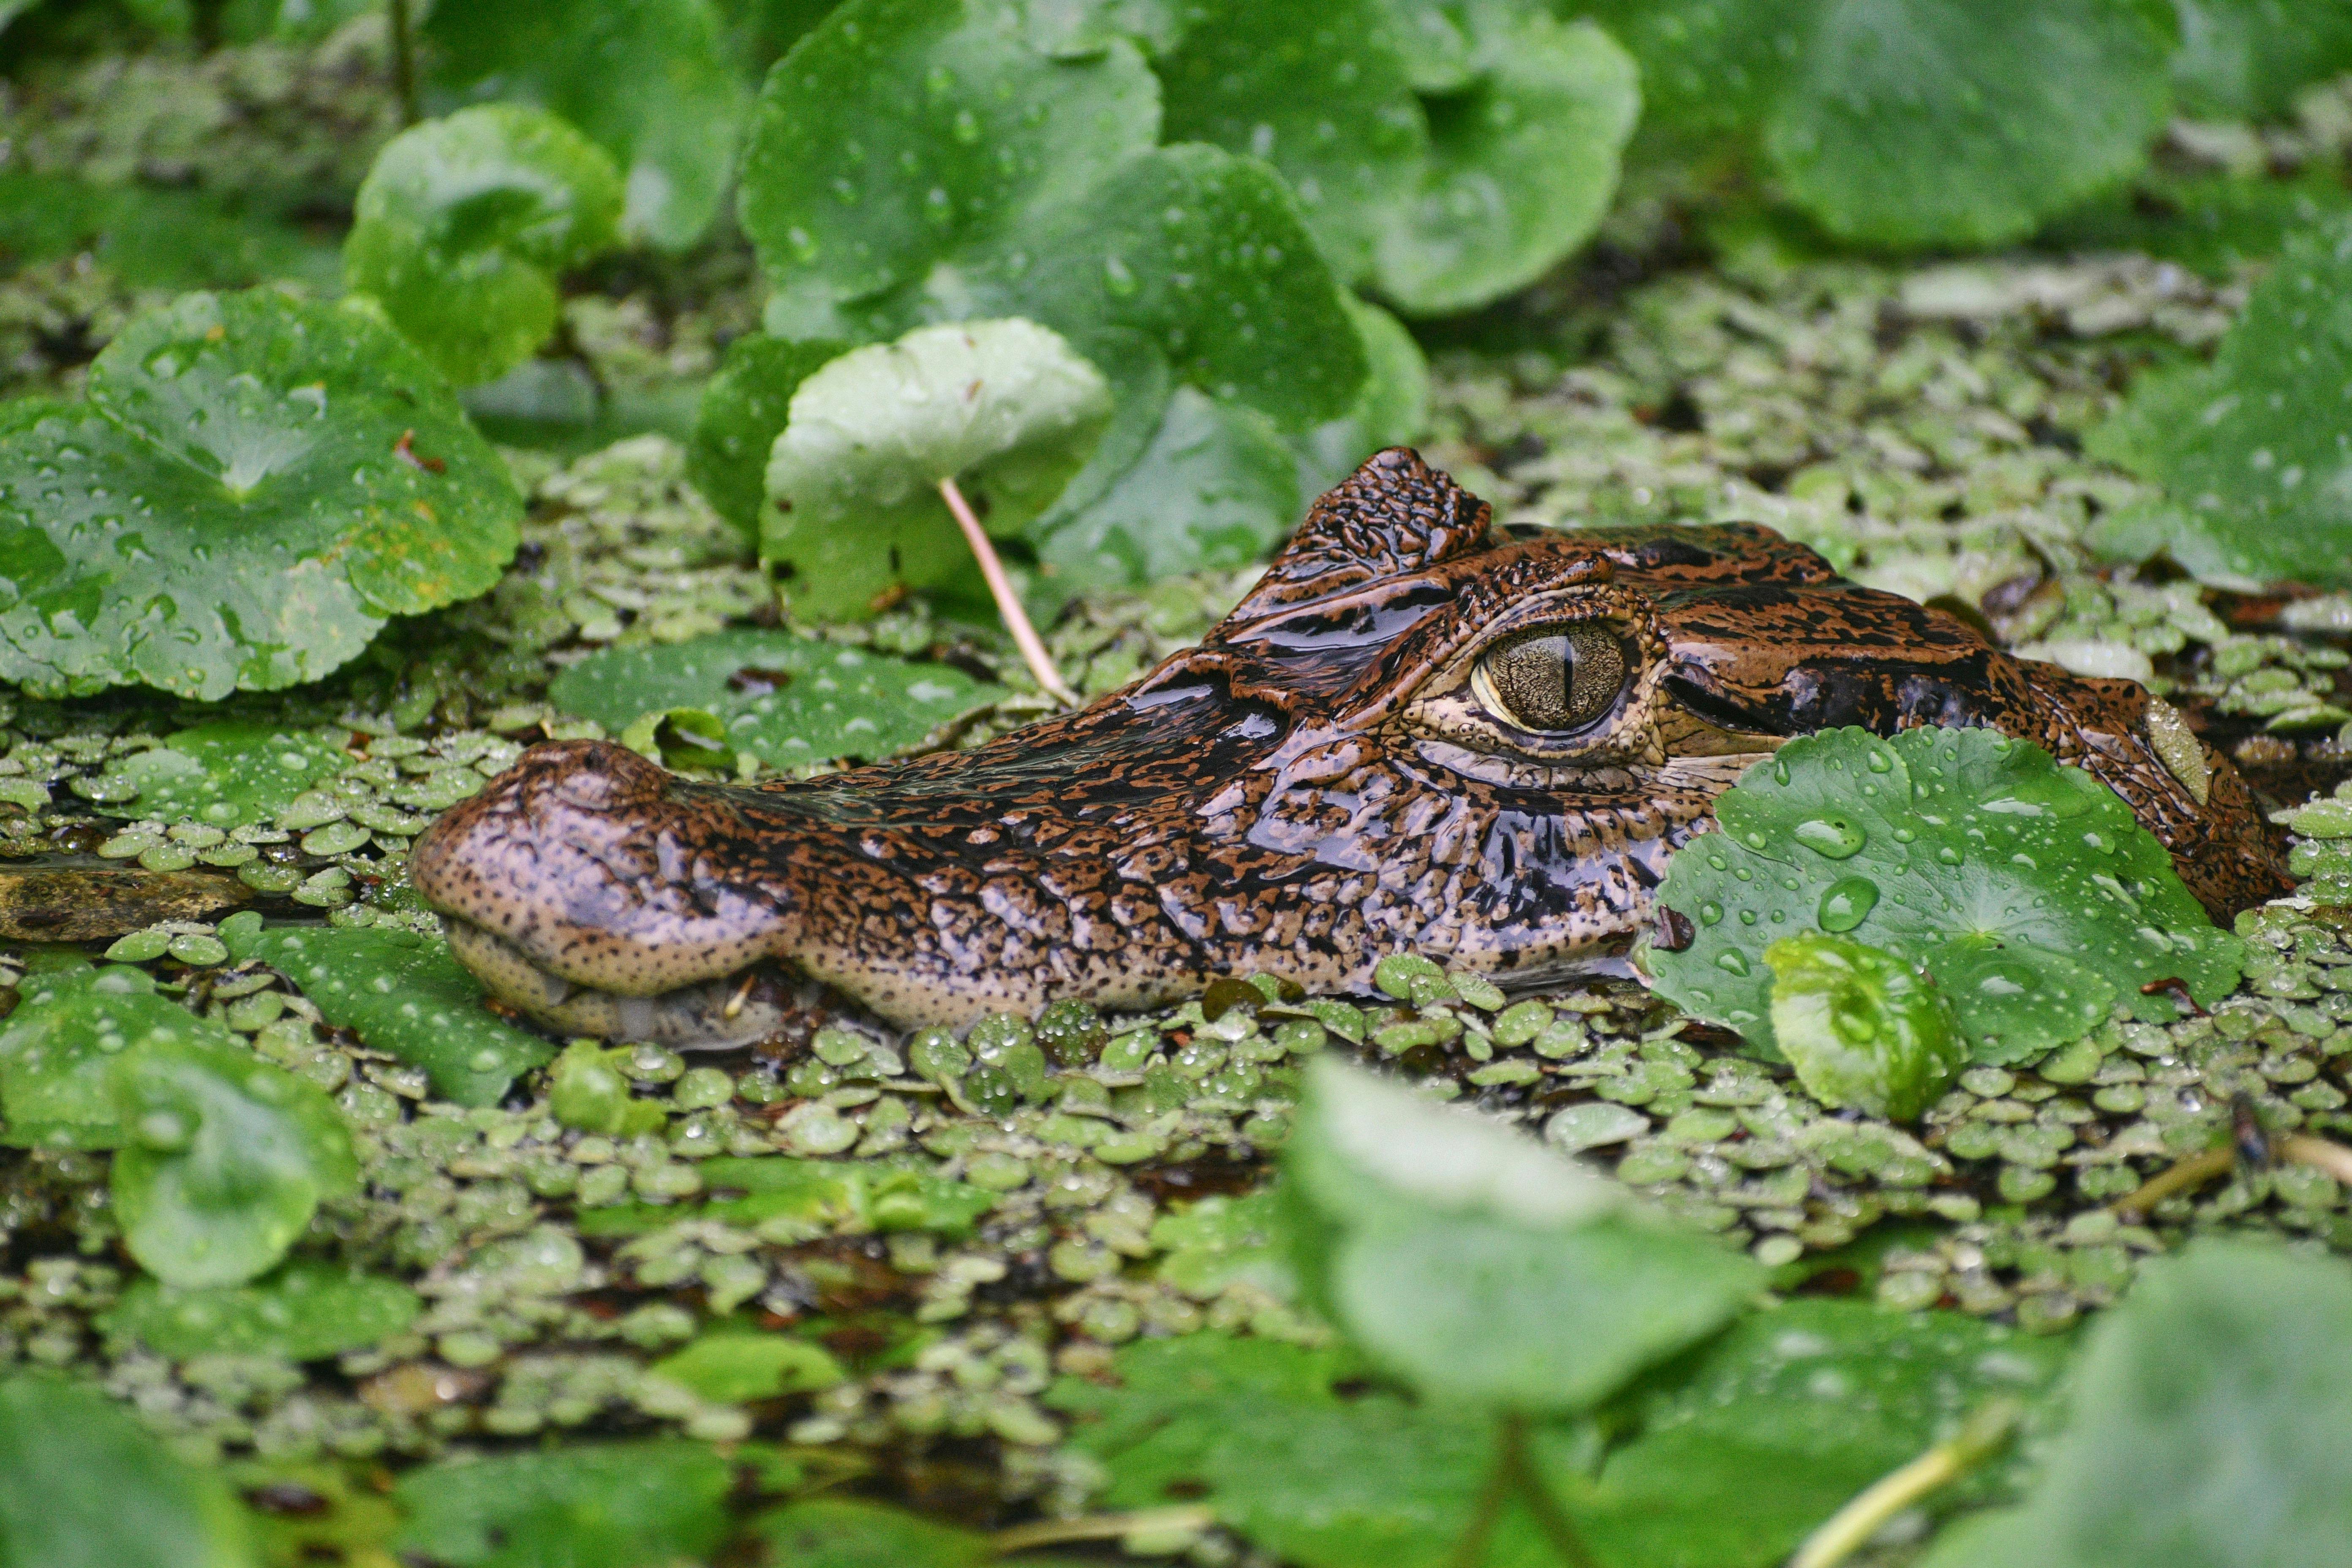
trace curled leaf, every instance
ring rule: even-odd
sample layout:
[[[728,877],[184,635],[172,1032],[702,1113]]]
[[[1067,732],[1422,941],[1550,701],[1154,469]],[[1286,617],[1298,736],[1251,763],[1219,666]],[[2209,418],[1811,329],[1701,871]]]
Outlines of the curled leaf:
[[[1915,1121],[1969,1061],[1949,1005],[1936,985],[1899,959],[1865,944],[1816,931],[1781,939],[1765,949],[1764,958],[1772,970],[1771,1015],[1776,1041],[1810,1092],[1829,1106],[1850,1106],[1897,1122]]]
[[[491,380],[530,357],[556,327],[559,274],[615,244],[623,208],[622,179],[605,153],[562,120],[542,110],[503,103],[468,109],[406,131],[383,147],[359,194],[344,258],[349,287],[379,299],[391,320],[452,382],[466,384]]]

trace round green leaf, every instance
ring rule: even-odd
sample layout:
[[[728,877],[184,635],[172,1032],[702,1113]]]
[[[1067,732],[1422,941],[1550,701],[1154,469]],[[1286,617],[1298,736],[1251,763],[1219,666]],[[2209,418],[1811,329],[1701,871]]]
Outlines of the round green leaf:
[[[683,643],[604,650],[566,669],[550,688],[550,699],[560,708],[618,731],[644,712],[695,708],[720,717],[729,744],[779,767],[850,757],[877,760],[917,745],[941,724],[999,696],[998,690],[950,667],[906,661],[862,649],[780,632],[742,630],[715,634]]]
[[[2201,1568],[2336,1563],[2352,1533],[2352,1342],[2342,1331],[2352,1316],[2352,1276],[2339,1258],[2294,1254],[2272,1239],[2208,1237],[2193,1241],[2179,1256],[2149,1259],[2125,1301],[2101,1316],[2070,1380],[2070,1426],[2044,1447],[2042,1471],[2023,1509],[1972,1533],[1955,1532],[1922,1560],[1932,1568]]]
[[[90,367],[89,407],[51,416],[0,438],[0,675],[42,693],[86,692],[136,680],[205,700],[318,679],[358,654],[390,615],[416,614],[488,589],[517,545],[520,500],[499,458],[471,429],[427,365],[382,323],[360,310],[309,305],[259,289],[232,296],[192,295],[131,321]]]
[[[1769,1002],[1775,1039],[1810,1092],[1830,1107],[1850,1106],[1900,1123],[1916,1121],[1969,1060],[1949,1004],[1938,989],[1907,964],[1883,951],[1818,931],[1780,939],[1765,949],[1764,956],[1774,975]]]
[[[1412,94],[1409,66],[1381,0],[1212,0],[1188,8],[1182,41],[1154,61],[1163,94],[1165,140],[1211,143],[1273,163],[1291,184],[1308,230],[1342,282],[1355,282],[1370,270],[1383,218],[1414,193],[1430,141],[1420,104]]]
[[[1619,1188],[1538,1144],[1462,1110],[1434,1104],[1358,1068],[1316,1057],[1285,1163],[1300,1278],[1335,1321],[1376,1363],[1433,1398],[1491,1408],[1545,1414],[1591,1408],[1642,1370],[1722,1327],[1762,1282],[1754,1262],[1640,1208]]]
[[[1744,130],[1760,121],[1801,54],[1818,7],[1811,4],[1758,4],[1753,0],[1588,0],[1575,8],[1590,14],[1632,53],[1640,67],[1643,125],[1689,134],[1710,134]]]
[[[1431,151],[1415,192],[1396,210],[1377,242],[1373,277],[1376,290],[1409,314],[1437,314],[1475,309],[1532,281],[1561,260],[1596,228],[1616,187],[1620,155],[1639,113],[1638,71],[1632,58],[1604,33],[1589,23],[1564,25],[1538,10],[1512,14],[1496,5],[1472,11],[1475,73],[1465,88],[1430,105]]]
[[[736,340],[703,392],[688,458],[688,477],[710,505],[742,532],[747,544],[756,546],[766,500],[765,476],[773,443],[787,423],[792,396],[805,378],[848,349],[848,344],[832,341],[797,342],[754,333]]]
[[[1777,1056],[1767,945],[1816,929],[1884,950],[1929,975],[1950,1003],[1973,1060],[2009,1063],[2035,1057],[2087,1032],[2118,996],[2145,1005],[2143,984],[2179,978],[2202,1005],[2219,999],[2237,983],[2242,944],[2215,928],[2181,883],[2168,853],[2117,795],[2080,770],[2061,767],[2037,746],[1990,731],[1917,728],[1884,740],[1854,728],[1796,739],[1749,771],[1716,805],[1722,833],[1697,837],[1672,857],[1659,900],[1691,921],[1695,940],[1681,951],[1649,948],[1643,960],[1659,991],[1688,1011],[1740,1030],[1759,1054]]]
[[[1307,442],[1307,460],[1313,472],[1308,488],[1318,492],[1342,482],[1367,458],[1388,446],[1411,445],[1422,438],[1429,425],[1431,390],[1427,359],[1403,323],[1389,312],[1351,295],[1345,300],[1360,335],[1370,372],[1356,405],[1347,416],[1317,427]]]
[[[2352,395],[2352,217],[2336,216],[2290,238],[2276,268],[2252,289],[2244,314],[2223,339],[2210,364],[2144,374],[2115,419],[2093,432],[2089,448],[2164,486],[2171,504],[2112,519],[2095,536],[2104,548],[2142,555],[2165,547],[2194,572],[2255,588],[2281,577],[2329,585],[2352,584],[2352,426],[2338,413]]]
[[[267,1355],[297,1362],[317,1360],[373,1344],[406,1331],[423,1309],[416,1292],[396,1280],[314,1263],[291,1263],[253,1284],[184,1290],[144,1279],[135,1282],[100,1322],[108,1332],[134,1338],[159,1353],[181,1361],[209,1354]]]
[[[490,381],[530,357],[555,329],[560,273],[614,246],[623,211],[623,182],[607,153],[562,121],[542,110],[499,103],[474,108],[410,129],[384,146],[361,189],[344,257],[347,283],[355,291],[376,296],[392,320],[455,384]]]
[[[1152,582],[1171,575],[1237,567],[1260,558],[1295,529],[1300,507],[1300,479],[1297,453],[1271,420],[1244,405],[1219,400],[1183,385],[1176,389],[1144,450],[1093,503],[1066,515],[1057,509],[1034,531],[1044,584],[1055,596]]]
[[[269,821],[303,792],[341,773],[353,760],[344,747],[351,736],[343,730],[301,731],[232,719],[205,723],[170,734],[162,746],[120,758],[109,765],[104,778],[136,790],[129,799],[110,801],[106,808],[115,815],[171,821],[185,819],[224,828]]]
[[[775,289],[768,326],[778,337],[884,337],[916,323],[909,318],[878,331],[852,332],[835,310],[904,287],[920,287],[937,268],[961,268],[971,258],[1018,244],[1035,209],[1079,198],[1128,156],[1153,146],[1160,119],[1156,82],[1130,43],[1113,41],[1086,59],[1058,60],[1030,46],[1020,9],[989,0],[850,0],[803,38],[766,83],[743,163],[741,219]],[[1027,312],[949,308],[951,317]],[[1050,251],[1024,245],[1026,254],[1043,259]]]
[[[762,555],[790,570],[787,592],[797,613],[829,619],[863,615],[894,584],[928,588],[969,574],[969,552],[937,486],[952,478],[992,535],[1014,538],[1057,497],[1086,459],[1111,414],[1108,389],[1101,375],[1055,334],[1027,321],[1009,320],[916,329],[895,343],[854,350],[808,377],[793,395],[788,424],[775,443],[766,474],[770,508],[762,516]]]
[[[352,1029],[365,1044],[425,1069],[436,1094],[463,1106],[495,1105],[517,1076],[552,1058],[554,1048],[538,1036],[515,1028],[484,1008],[479,982],[450,955],[444,942],[395,927],[264,927],[259,914],[249,911],[221,922],[220,937],[239,963],[260,960],[294,981],[331,1026]]]
[[[719,1543],[727,1525],[723,1504],[735,1479],[730,1464],[704,1445],[671,1439],[576,1445],[545,1452],[520,1451],[444,1461],[404,1474],[394,1493],[407,1513],[399,1550],[461,1568],[545,1568],[559,1563],[586,1568],[626,1568],[705,1557]]]
[[[625,231],[666,249],[685,249],[701,237],[717,216],[730,174],[748,93],[725,49],[722,25],[709,0],[535,0],[530,5],[444,5],[432,7],[423,32],[441,51],[443,82],[484,96],[529,100],[559,114],[611,153],[625,177]]]
[[[152,1040],[115,1059],[109,1081],[127,1141],[115,1155],[110,1188],[125,1246],[141,1265],[167,1284],[188,1288],[239,1284],[275,1266],[308,1225],[320,1200],[356,1191],[359,1173],[349,1133],[334,1106],[314,1084],[257,1058],[240,1045],[203,1040]]]
[[[2025,237],[2044,218],[2139,169],[2168,109],[2167,39],[2140,0],[1825,0],[1807,49],[1765,123],[1765,146],[1789,195],[1841,238],[1893,246],[1991,245]]]
[[[256,1568],[259,1562],[242,1510],[216,1472],[181,1461],[130,1412],[93,1386],[38,1373],[0,1381],[0,1555],[13,1568]]]
[[[150,1047],[219,1043],[227,1031],[156,993],[148,973],[128,966],[81,966],[28,973],[20,987],[21,1003],[0,1032],[0,1113],[5,1116],[5,1142],[17,1147],[104,1149],[119,1146],[128,1135],[110,1086],[110,1071],[118,1058]]]

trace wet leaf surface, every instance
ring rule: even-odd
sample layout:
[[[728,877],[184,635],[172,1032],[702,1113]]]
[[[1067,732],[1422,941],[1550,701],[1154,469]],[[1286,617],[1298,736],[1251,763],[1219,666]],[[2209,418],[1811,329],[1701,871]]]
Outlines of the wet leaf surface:
[[[350,764],[349,732],[339,729],[302,731],[247,721],[219,721],[173,732],[160,747],[131,754],[110,767],[106,776],[137,792],[127,800],[116,803],[120,815],[172,822],[185,819],[224,829],[271,820],[305,790],[331,779]]]
[[[874,614],[910,589],[962,590],[961,597],[978,598],[979,569],[938,486],[952,479],[992,538],[1018,539],[1082,468],[1111,416],[1110,392],[1101,374],[1055,332],[1015,318],[919,328],[894,342],[854,350],[805,377],[792,395],[788,423],[774,443],[765,477],[768,508],[761,513],[761,554],[786,572],[786,600],[802,616],[838,621]]]
[[[507,1024],[483,1008],[480,984],[449,955],[446,942],[397,928],[265,927],[251,912],[222,923],[221,938],[240,963],[258,960],[290,975],[331,1025],[351,1029],[370,1045],[425,1070],[436,1092],[462,1105],[494,1105],[516,1076],[553,1058],[554,1047],[538,1037]]]
[[[462,1568],[637,1568],[679,1556],[699,1556],[717,1545],[725,1532],[724,1498],[734,1481],[730,1466],[702,1444],[658,1439],[581,1445],[546,1453],[515,1452],[426,1467],[402,1477],[394,1495],[408,1512],[399,1548]]]
[[[2215,929],[2181,884],[2165,850],[2113,793],[2081,771],[2060,767],[2037,748],[1988,731],[1913,730],[1885,741],[1851,728],[1796,740],[1750,772],[1717,804],[1723,832],[1696,838],[1672,859],[1660,900],[1692,922],[1696,940],[1678,952],[1651,947],[1644,961],[1663,992],[1694,1013],[1739,1030],[1759,1052],[1777,1053],[1770,1005],[1772,970],[1763,951],[1780,937],[1815,929],[1879,947],[1926,972],[1949,1001],[1974,1061],[2026,1061],[2084,1034],[2120,998],[2139,1006],[2147,982],[2178,977],[2203,1005],[2235,984],[2242,945]]]
[[[90,367],[89,405],[47,417],[0,440],[0,676],[58,694],[141,681],[185,697],[213,699],[316,679],[354,657],[393,614],[416,614],[487,589],[515,548],[519,502],[509,479],[422,361],[363,310],[299,304],[272,291],[190,296],[131,322]]]
[[[623,210],[624,182],[605,153],[561,119],[539,110],[493,103],[414,127],[384,149],[359,194],[354,226],[345,251],[346,279],[353,291],[377,298],[393,322],[451,382],[463,385],[490,381],[526,360],[554,331],[558,311],[558,276],[614,244]]]
[[[30,1568],[257,1568],[258,1560],[241,1513],[216,1473],[181,1461],[131,1415],[97,1390],[36,1373],[15,1374],[0,1384],[0,1534],[10,1563]]]
[[[292,1361],[313,1361],[375,1343],[405,1331],[422,1310],[416,1292],[396,1280],[298,1260],[247,1285],[183,1289],[145,1279],[133,1286],[103,1321],[107,1331],[129,1335],[164,1355],[179,1360],[211,1354],[275,1355]]]
[[[879,759],[913,746],[939,726],[998,697],[1001,691],[948,666],[905,661],[871,651],[780,632],[740,630],[662,647],[606,650],[567,669],[550,689],[557,706],[617,731],[646,713],[688,709],[718,716],[728,745],[777,767],[801,765],[840,757]]]

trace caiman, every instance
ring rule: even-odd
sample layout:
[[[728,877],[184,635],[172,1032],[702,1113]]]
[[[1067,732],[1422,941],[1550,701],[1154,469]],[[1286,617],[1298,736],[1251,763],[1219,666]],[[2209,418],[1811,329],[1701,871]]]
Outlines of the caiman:
[[[1404,448],[1383,451],[1319,500],[1251,593],[1196,646],[1087,707],[977,746],[797,781],[745,785],[688,780],[607,742],[542,743],[417,839],[412,875],[492,994],[562,1030],[696,1047],[762,1039],[812,986],[828,987],[897,1026],[954,1025],[1068,996],[1131,1008],[1181,1000],[1218,976],[1266,973],[1322,994],[1367,994],[1379,960],[1408,950],[1517,988],[1622,966],[1673,849],[1707,826],[1715,797],[1788,738],[1832,727],[1990,726],[2034,742],[2113,787],[2169,850],[2189,889],[2218,916],[2286,889],[2284,864],[2245,782],[2143,687],[2011,657],[1955,616],[1843,579],[1816,552],[1752,524],[1504,533],[1486,506]]]

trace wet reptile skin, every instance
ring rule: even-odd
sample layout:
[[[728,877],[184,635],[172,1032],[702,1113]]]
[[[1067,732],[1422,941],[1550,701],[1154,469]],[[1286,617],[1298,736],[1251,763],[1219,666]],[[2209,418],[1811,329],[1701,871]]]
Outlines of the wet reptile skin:
[[[2035,742],[2111,784],[2169,847],[2192,891],[2219,914],[2284,889],[2284,871],[2244,783],[2214,753],[2169,769],[2145,731],[2151,700],[2142,688],[2010,658],[1953,617],[1840,579],[1818,555],[1758,527],[1660,528],[1516,538],[1489,533],[1488,509],[1402,449],[1383,453],[1321,500],[1252,594],[1199,645],[1088,708],[965,751],[765,787],[689,782],[604,742],[542,744],[417,840],[415,883],[448,921],[456,950],[501,996],[562,1028],[703,1045],[741,1043],[775,1027],[792,985],[828,984],[898,1025],[954,1024],[1068,995],[1129,1007],[1178,999],[1222,974],[1270,971],[1321,993],[1362,993],[1380,957],[1408,949],[1521,984],[1610,963],[1647,924],[1667,853],[1704,826],[1715,796],[1786,736],[1848,723],[1882,732],[1925,723],[1992,726]],[[1519,730],[1482,699],[1468,675],[1496,639],[1534,626],[1596,618],[1621,638],[1631,677],[1607,716],[1565,738]]]

